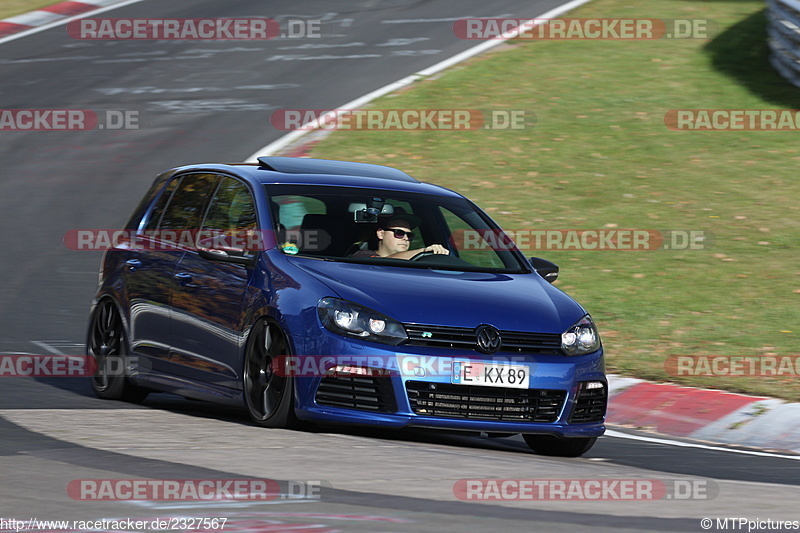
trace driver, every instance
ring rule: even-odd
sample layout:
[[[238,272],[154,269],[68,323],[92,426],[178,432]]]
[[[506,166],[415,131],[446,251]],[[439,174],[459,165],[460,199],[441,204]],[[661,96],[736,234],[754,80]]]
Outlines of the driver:
[[[409,259],[423,252],[430,252],[434,254],[449,254],[449,250],[439,244],[433,244],[424,248],[410,249],[410,245],[415,235],[411,230],[419,226],[421,220],[414,215],[403,213],[392,216],[377,229],[376,234],[378,241],[377,250],[360,250],[354,253],[352,257],[382,257],[400,259]]]

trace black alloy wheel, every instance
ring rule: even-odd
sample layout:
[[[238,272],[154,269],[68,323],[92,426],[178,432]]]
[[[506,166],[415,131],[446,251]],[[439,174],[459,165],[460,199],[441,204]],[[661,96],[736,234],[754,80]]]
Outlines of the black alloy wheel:
[[[281,372],[280,368],[285,362],[284,357],[289,355],[287,338],[276,324],[262,319],[253,326],[246,348],[243,375],[243,385],[245,400],[250,416],[254,423],[262,427],[283,428],[297,427],[299,423],[295,415],[294,406],[294,383],[292,378]]]
[[[95,369],[91,381],[92,388],[97,396],[104,399],[119,400],[134,402],[140,402],[144,400],[149,391],[131,384],[126,377],[126,370],[128,350],[127,339],[121,317],[114,303],[106,298],[97,305],[92,319],[87,342],[87,354],[94,358]]]

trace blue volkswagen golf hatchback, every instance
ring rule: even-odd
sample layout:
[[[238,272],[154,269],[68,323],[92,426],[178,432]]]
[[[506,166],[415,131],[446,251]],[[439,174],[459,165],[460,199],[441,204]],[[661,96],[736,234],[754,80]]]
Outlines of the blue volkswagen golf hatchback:
[[[545,455],[578,456],[586,452],[604,431],[607,390],[601,341],[592,319],[580,305],[550,283],[559,275],[556,265],[540,258],[526,258],[482,210],[457,192],[418,180],[394,168],[359,163],[263,156],[254,164],[203,164],[173,169],[160,174],[133,214],[123,234],[104,255],[87,335],[87,351],[98,362],[91,386],[100,398],[140,401],[151,391],[171,392],[189,398],[245,406],[255,424],[267,427],[294,427],[306,422],[328,422],[397,428],[418,427],[500,435],[522,434],[532,450]]]

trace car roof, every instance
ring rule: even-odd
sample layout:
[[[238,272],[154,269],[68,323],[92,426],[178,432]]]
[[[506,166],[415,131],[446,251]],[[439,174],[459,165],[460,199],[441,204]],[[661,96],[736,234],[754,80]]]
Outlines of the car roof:
[[[261,184],[287,184],[336,186],[381,189],[422,193],[454,197],[462,197],[458,193],[437,185],[421,182],[404,172],[392,167],[362,163],[305,158],[281,157],[259,157],[257,163],[190,165],[174,169],[178,172],[193,171],[213,171],[230,173]]]
[[[257,158],[262,168],[280,173],[297,174],[317,174],[366,177],[382,178],[415,183],[420,183],[416,179],[398,169],[381,165],[342,161],[318,159],[267,156]]]

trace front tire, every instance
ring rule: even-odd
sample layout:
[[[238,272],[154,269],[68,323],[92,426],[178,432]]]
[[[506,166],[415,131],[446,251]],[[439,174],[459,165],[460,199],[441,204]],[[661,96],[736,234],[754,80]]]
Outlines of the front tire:
[[[281,374],[278,370],[281,356],[289,355],[288,339],[276,324],[263,319],[252,327],[245,353],[243,375],[243,388],[246,405],[252,420],[257,426],[275,428],[297,428],[299,424],[294,408],[294,382],[292,378]]]
[[[524,434],[523,437],[526,442],[533,451],[541,455],[561,457],[578,457],[589,451],[595,443],[597,439],[596,437],[560,438],[548,435]]]
[[[103,399],[127,401],[137,403],[145,399],[149,391],[133,385],[128,381],[125,375],[125,369],[127,364],[128,346],[127,337],[121,316],[113,302],[109,299],[105,299],[97,305],[92,318],[87,341],[87,354],[94,357],[96,368],[91,380],[91,385],[96,396]]]

